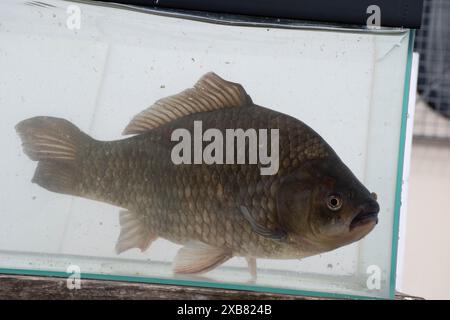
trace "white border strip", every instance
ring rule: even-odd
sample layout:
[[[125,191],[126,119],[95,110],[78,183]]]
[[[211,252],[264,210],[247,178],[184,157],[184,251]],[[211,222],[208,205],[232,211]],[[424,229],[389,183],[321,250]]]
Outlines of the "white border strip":
[[[406,236],[407,212],[408,188],[410,169],[412,142],[414,117],[416,101],[419,60],[419,53],[413,52],[412,63],[409,98],[407,118],[405,143],[404,162],[402,181],[401,206],[400,211],[399,237],[398,242],[397,263],[396,286],[396,290],[401,292],[403,288],[403,277],[405,252]]]

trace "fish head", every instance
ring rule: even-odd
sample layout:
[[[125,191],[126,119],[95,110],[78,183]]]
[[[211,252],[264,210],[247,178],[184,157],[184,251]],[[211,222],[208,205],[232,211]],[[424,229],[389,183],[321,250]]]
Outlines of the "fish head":
[[[319,252],[329,251],[359,240],[368,234],[378,222],[378,214],[380,209],[376,194],[369,191],[354,175],[338,157],[329,157],[321,159],[310,160],[294,171],[281,182],[277,200],[279,220],[282,228],[288,232],[292,238],[304,243],[308,243]]]

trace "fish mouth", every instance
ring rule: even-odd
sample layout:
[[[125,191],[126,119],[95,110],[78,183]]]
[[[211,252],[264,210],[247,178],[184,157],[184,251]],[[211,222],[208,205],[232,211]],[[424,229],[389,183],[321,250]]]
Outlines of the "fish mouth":
[[[374,223],[372,224],[377,224],[378,222],[378,217],[379,207],[378,202],[374,201],[369,204],[362,207],[360,209],[357,214],[352,220],[349,227],[350,231],[352,231],[356,228],[368,225]]]

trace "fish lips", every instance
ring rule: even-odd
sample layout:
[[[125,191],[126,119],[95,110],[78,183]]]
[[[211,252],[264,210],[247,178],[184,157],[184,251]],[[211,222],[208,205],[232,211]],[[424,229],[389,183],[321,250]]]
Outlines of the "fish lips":
[[[369,225],[370,224],[374,224],[374,225],[378,223],[378,215],[380,208],[376,201],[370,201],[365,204],[359,207],[359,209],[350,224],[349,229],[351,232],[357,228]]]

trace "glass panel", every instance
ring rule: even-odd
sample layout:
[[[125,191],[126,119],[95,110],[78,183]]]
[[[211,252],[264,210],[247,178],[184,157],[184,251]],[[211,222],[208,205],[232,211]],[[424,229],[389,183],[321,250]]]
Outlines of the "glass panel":
[[[3,150],[0,165],[4,168],[0,185],[0,266],[2,272],[41,274],[65,276],[69,265],[79,265],[83,276],[95,278],[185,284],[292,293],[310,292],[317,295],[337,294],[378,297],[388,297],[393,295],[393,243],[397,226],[399,182],[397,170],[403,144],[402,136],[403,105],[410,38],[408,30],[390,30],[379,31],[308,28],[285,28],[224,25],[67,1],[24,2],[7,0],[0,3],[0,103],[2,112],[1,143]],[[364,239],[328,252],[301,259],[291,256],[287,259],[258,259],[258,278],[252,283],[244,257],[235,257],[202,276],[173,275],[172,262],[181,246],[160,237],[143,253],[136,248],[117,255],[114,248],[120,232],[119,207],[101,202],[49,191],[31,182],[36,166],[24,153],[14,126],[22,120],[36,116],[48,116],[66,119],[97,140],[123,140],[121,133],[134,116],[158,100],[191,87],[202,76],[211,70],[226,80],[242,84],[255,103],[299,119],[315,130],[333,149],[370,192],[376,192],[380,206],[379,223]],[[100,171],[115,170],[110,164],[100,161],[87,164]],[[173,180],[163,169],[153,173],[160,181]],[[243,205],[235,194],[230,194],[237,207]],[[111,197],[134,197],[125,192]],[[184,224],[174,219],[160,223]],[[185,193],[189,185],[175,186]],[[67,148],[58,151],[65,157]],[[192,180],[193,193],[198,192]]]

